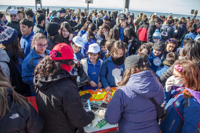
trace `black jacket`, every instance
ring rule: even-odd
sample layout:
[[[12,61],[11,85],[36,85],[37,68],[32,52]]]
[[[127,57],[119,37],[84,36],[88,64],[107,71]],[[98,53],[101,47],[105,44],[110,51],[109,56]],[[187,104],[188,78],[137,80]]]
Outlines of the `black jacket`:
[[[73,26],[73,31],[75,31],[79,32],[81,28],[82,28],[85,23],[83,22],[81,22],[81,23],[77,25],[74,27]]]
[[[34,34],[39,33],[41,33],[45,35],[44,31],[45,29],[45,27],[43,27],[38,24],[36,24],[33,29]]]
[[[94,20],[95,25],[96,23],[96,25],[98,29],[100,25],[101,26],[103,24],[103,20],[99,18],[99,19]]]
[[[65,16],[65,18],[68,22],[71,18],[71,15],[69,14]]]
[[[86,112],[82,105],[80,97],[78,88],[76,84],[76,78],[75,76],[71,76],[68,72],[62,69],[58,72],[58,74],[53,76],[44,78],[45,77],[35,77],[34,80],[34,84],[35,86],[34,91],[36,95],[36,100],[40,114],[44,120],[44,127],[42,131],[42,133],[75,133],[75,129],[76,127],[81,128],[86,126],[90,123],[91,123],[94,118],[94,114],[91,112]]]
[[[130,45],[129,50],[129,55],[135,54],[138,50],[141,45],[141,43],[139,39],[138,38],[134,38]]]
[[[0,133],[40,133],[41,129],[42,130],[44,123],[43,119],[40,116],[32,106],[28,103],[30,108],[30,113],[23,105],[20,109],[17,104],[17,103],[13,101],[12,92],[12,90],[8,88],[7,89],[8,94],[7,99],[10,109],[10,111],[7,111],[3,118],[1,119],[0,120]]]
[[[68,20],[66,18],[62,17],[55,17],[53,18],[52,18],[51,22],[55,22],[59,24],[60,25],[64,22],[68,22]]]
[[[159,29],[160,32],[160,28],[157,28],[155,24],[151,24],[148,29],[147,36],[147,42],[152,42],[153,38],[152,38],[154,33],[156,29]]]
[[[69,24],[70,24],[72,28],[76,26],[77,24],[77,22],[72,20],[69,20]]]
[[[11,21],[7,23],[7,27],[8,26],[14,29],[18,32],[18,36],[19,40],[20,40],[22,36],[20,28],[19,21],[17,22]]]

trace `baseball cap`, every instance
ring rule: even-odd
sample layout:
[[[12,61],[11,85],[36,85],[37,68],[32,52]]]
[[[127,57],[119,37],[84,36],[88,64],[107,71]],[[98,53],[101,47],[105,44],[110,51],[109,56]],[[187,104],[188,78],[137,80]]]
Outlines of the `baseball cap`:
[[[70,45],[69,45],[65,43],[60,43],[58,44],[54,47],[50,53],[50,56],[52,60],[72,60],[70,59],[74,60],[75,64],[77,62],[74,56],[74,54],[73,50]]]
[[[72,40],[75,45],[79,47],[83,47],[84,49],[84,41],[81,37],[77,36],[72,39]]]
[[[137,55],[130,55],[132,56],[128,56],[125,60],[124,65],[125,65],[125,69],[131,68],[138,65],[142,65],[140,66],[144,65],[144,60],[141,56]]]
[[[61,13],[66,13],[66,10],[63,8],[59,8],[61,9],[57,11]]]
[[[124,14],[119,14],[119,19],[121,20],[126,19],[126,15]]]
[[[100,48],[98,44],[96,43],[89,45],[89,48],[87,54],[90,53],[94,53],[95,54],[99,52],[100,52]]]

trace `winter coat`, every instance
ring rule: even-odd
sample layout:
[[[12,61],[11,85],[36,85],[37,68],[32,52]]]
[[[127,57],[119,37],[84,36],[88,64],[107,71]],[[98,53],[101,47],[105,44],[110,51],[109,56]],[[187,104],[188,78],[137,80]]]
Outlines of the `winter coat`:
[[[77,24],[77,22],[75,21],[69,20],[69,24],[70,24],[72,28],[76,26]]]
[[[158,29],[160,32],[160,28],[157,28],[155,24],[151,24],[148,29],[147,36],[147,42],[152,42],[153,40],[153,35],[156,29]]]
[[[79,32],[81,28],[82,28],[85,23],[83,22],[81,22],[81,23],[77,25],[74,27],[73,26],[73,31],[75,31]]]
[[[19,21],[18,22],[12,21],[11,21],[6,24],[6,25],[14,29],[18,32],[18,36],[19,40],[20,40],[22,36],[20,28]]]
[[[3,133],[40,133],[41,129],[42,130],[44,123],[43,119],[40,116],[32,106],[27,102],[29,106],[30,110],[30,112],[23,106],[22,105],[20,109],[19,107],[15,101],[13,101],[12,90],[8,88],[7,89],[8,94],[7,97],[8,105],[10,108],[10,110],[6,112],[6,113],[2,119],[0,121],[0,132]]]
[[[23,35],[20,42],[22,51],[24,52],[24,57],[25,57],[31,52],[32,46],[32,41],[34,34],[34,32],[32,32],[26,37],[27,36]]]
[[[114,63],[112,60],[112,57],[111,56],[107,58],[103,63],[101,68],[100,79],[104,88],[108,87],[108,86],[112,87],[116,87],[117,85],[117,83],[115,83],[115,80],[112,74],[112,71],[117,68],[121,70],[121,75],[119,76],[122,76],[124,71],[124,64],[123,64],[119,66],[118,66],[115,64]]]
[[[135,54],[138,50],[141,45],[141,43],[139,39],[138,38],[134,38],[129,44],[128,46],[129,52],[128,51],[129,55]]]
[[[42,133],[75,133],[75,129],[76,127],[81,128],[86,126],[90,123],[91,123],[94,118],[94,114],[90,112],[86,112],[82,105],[80,97],[78,88],[76,84],[76,76],[72,76],[66,71],[62,69],[57,73],[58,74],[52,76],[46,77],[34,77],[34,83],[35,87],[34,89],[36,96],[36,100],[38,107],[39,113],[44,120],[44,127],[42,131]]]
[[[120,24],[121,23],[117,24],[113,27],[115,28],[119,28],[120,30],[120,31],[119,35],[122,42],[124,39],[124,29],[127,27],[130,27],[131,25],[127,23],[126,22],[126,27],[123,28],[119,25],[122,25]]]
[[[69,14],[65,16],[65,18],[68,22],[71,18],[71,15]]]
[[[99,26],[101,26],[103,23],[103,21],[100,17],[99,19],[94,20],[94,22],[98,30]]]
[[[0,20],[0,25],[4,26],[9,22],[7,20],[3,22]]]
[[[105,116],[106,121],[110,124],[114,124],[118,123],[119,133],[159,133],[159,129],[157,121],[157,111],[155,106],[151,101],[149,98],[154,98],[160,106],[163,103],[164,99],[164,94],[162,85],[160,84],[154,75],[151,71],[147,70],[148,71],[143,71],[138,73],[132,74],[129,79],[125,86],[120,87],[115,93],[111,101],[108,106]]]
[[[160,67],[159,67],[156,72],[156,75],[160,78],[161,75],[168,69],[169,69],[169,66],[164,65]]]
[[[178,29],[178,33],[177,34],[176,39],[180,40],[183,36],[185,33],[186,35],[187,29],[185,24],[181,24]]]
[[[193,97],[188,98],[184,98],[183,95],[184,94],[177,91],[174,90],[166,93],[172,94],[170,96],[171,99],[168,102],[165,108],[167,111],[167,118],[164,119],[161,123],[160,128],[162,131],[162,133],[195,133],[197,132],[200,121],[200,98],[196,96],[200,96],[200,92],[194,91],[193,92]]]
[[[186,34],[181,44],[181,47],[183,47],[184,40],[187,38],[192,38],[194,41],[196,36],[194,31],[193,34],[191,31],[190,33]]]
[[[43,57],[39,55],[35,52],[35,48],[33,48],[29,55],[25,58],[22,64],[22,79],[24,82],[25,83],[29,85],[30,85],[30,86],[32,90],[33,82],[34,75],[33,75],[35,68],[44,57]],[[45,55],[49,55],[49,52],[51,51],[46,50],[45,53]]]
[[[0,61],[0,67],[4,75],[7,79],[9,82],[10,80],[10,69],[8,65],[8,64],[10,61],[10,59],[6,52],[7,51],[4,51],[1,47],[0,49],[0,58],[1,56]]]
[[[48,38],[47,39],[47,43],[48,45],[46,49],[51,51],[53,49],[56,44],[55,45],[50,37]]]
[[[173,71],[171,66],[170,68],[168,68],[165,72],[161,74],[160,79],[161,82],[164,83],[165,83],[170,76],[172,76],[172,73]]]
[[[103,63],[104,62],[100,59],[98,59],[97,63],[95,65],[92,69],[96,70],[95,71],[96,75],[98,72],[98,78],[96,79],[92,79],[92,77],[90,77],[88,72],[90,71],[90,67],[92,65],[93,65],[89,59],[87,58],[85,58],[81,60],[80,63],[83,67],[84,72],[87,74],[88,78],[88,82],[89,82],[93,81],[97,84],[97,86],[100,81],[100,73],[101,67]],[[90,89],[97,89],[95,86],[95,88],[90,85],[87,85],[87,87],[85,86],[84,85],[83,90]],[[94,69],[96,68],[98,68],[99,66],[99,69]],[[88,64],[90,65],[89,67]]]
[[[36,24],[33,29],[34,34],[39,33],[41,33],[45,35],[45,27],[43,27],[38,24]]]
[[[170,25],[169,25],[165,24],[167,25],[163,25],[160,31],[162,32],[163,31],[167,30],[168,35],[168,39],[173,38],[175,34],[174,31],[173,27]],[[167,40],[162,40],[165,41]]]
[[[147,41],[147,33],[149,25],[145,23],[143,23],[139,28],[138,32],[139,40],[142,41]]]
[[[68,20],[66,18],[62,17],[55,17],[51,19],[51,22],[55,22],[59,24],[60,25],[64,22],[68,22]]]
[[[140,21],[141,23],[142,17],[142,16],[139,16],[135,21],[135,26],[137,30],[137,26],[138,28]]]

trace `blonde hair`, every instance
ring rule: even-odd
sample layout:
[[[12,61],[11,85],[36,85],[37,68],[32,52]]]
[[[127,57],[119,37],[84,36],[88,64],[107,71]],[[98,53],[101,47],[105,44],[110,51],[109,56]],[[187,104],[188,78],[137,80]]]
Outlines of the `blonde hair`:
[[[10,83],[3,74],[1,68],[0,71],[0,121],[3,118],[7,111],[10,111],[10,108],[12,108],[13,104],[9,109],[9,107],[8,100],[7,102],[7,97],[8,93],[6,88],[8,88],[12,90],[12,96],[13,102],[17,103],[18,107],[21,108],[22,106],[26,106],[25,107],[29,112],[30,114],[30,108],[25,97],[22,96],[14,91],[14,87],[12,87],[12,85]]]
[[[33,41],[35,43],[37,40],[45,38],[46,40],[46,36],[44,34],[40,33],[36,33],[33,37],[32,43]]]

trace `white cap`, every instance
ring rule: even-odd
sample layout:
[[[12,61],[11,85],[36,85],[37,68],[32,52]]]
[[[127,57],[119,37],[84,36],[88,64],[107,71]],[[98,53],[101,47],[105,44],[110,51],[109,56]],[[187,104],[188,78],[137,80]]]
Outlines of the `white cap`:
[[[8,14],[17,14],[17,10],[13,9],[9,9],[11,10],[8,10]]]
[[[96,43],[89,45],[89,48],[87,53],[92,53],[96,54],[96,53],[100,52],[100,48],[98,44]]]
[[[77,36],[72,39],[72,40],[76,46],[81,47],[85,48],[84,47],[84,41],[81,37]]]
[[[157,13],[155,13],[153,14],[157,16]]]

